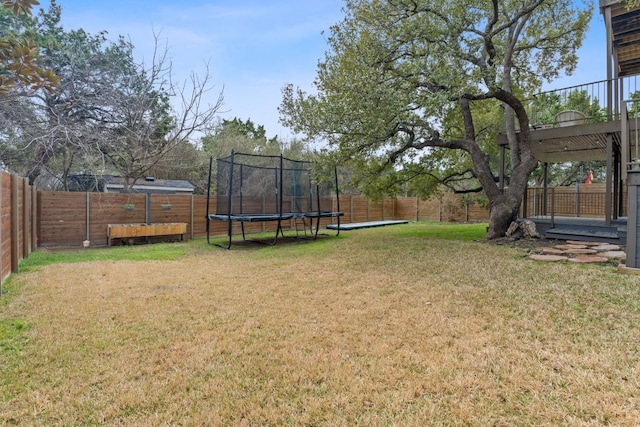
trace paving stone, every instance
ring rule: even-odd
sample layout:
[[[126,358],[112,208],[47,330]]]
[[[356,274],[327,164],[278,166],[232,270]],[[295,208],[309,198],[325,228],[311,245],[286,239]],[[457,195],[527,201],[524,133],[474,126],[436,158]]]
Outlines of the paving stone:
[[[618,251],[622,248],[618,245],[610,244],[604,244],[597,246],[593,247],[593,249],[595,249],[601,252],[612,251]]]
[[[594,246],[598,246],[604,244],[601,242],[597,242],[579,241],[567,240],[566,243],[569,244],[575,245]]]
[[[604,263],[608,261],[608,259],[604,257],[600,256],[588,255],[582,255],[574,258],[569,258],[568,260],[569,262],[578,263]]]
[[[563,256],[555,255],[533,254],[534,255],[530,255],[530,259],[538,261],[553,262],[560,262],[565,261],[569,258]]]
[[[566,252],[563,250],[554,248],[542,247],[541,250],[543,254],[552,255],[562,255]]]
[[[609,251],[607,252],[602,252],[600,255],[611,259],[626,260],[626,253],[623,251]]]
[[[565,251],[567,254],[578,255],[593,255],[598,253],[598,251],[594,249],[569,249]]]
[[[587,249],[587,246],[585,245],[569,244],[560,244],[562,245],[558,245],[554,246],[554,248],[562,250],[579,249]]]

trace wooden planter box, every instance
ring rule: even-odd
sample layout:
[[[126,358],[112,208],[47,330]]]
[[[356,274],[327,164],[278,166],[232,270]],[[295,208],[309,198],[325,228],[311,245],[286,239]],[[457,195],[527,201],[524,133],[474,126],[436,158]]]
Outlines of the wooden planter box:
[[[187,230],[187,223],[154,223],[150,224],[138,223],[132,224],[108,224],[108,228],[107,232],[108,236],[108,246],[111,246],[111,238],[128,238],[145,237],[169,235],[181,235],[181,239],[182,241]]]

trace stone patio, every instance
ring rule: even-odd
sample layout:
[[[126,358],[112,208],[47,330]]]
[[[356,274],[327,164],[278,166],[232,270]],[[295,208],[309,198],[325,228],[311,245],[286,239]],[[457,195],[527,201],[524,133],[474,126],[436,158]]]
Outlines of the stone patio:
[[[551,247],[542,247],[537,249],[529,255],[530,259],[538,261],[549,262],[597,263],[606,263],[612,260],[624,264],[626,260],[626,254],[623,247],[617,245],[594,242],[568,241],[563,244],[558,244]]]

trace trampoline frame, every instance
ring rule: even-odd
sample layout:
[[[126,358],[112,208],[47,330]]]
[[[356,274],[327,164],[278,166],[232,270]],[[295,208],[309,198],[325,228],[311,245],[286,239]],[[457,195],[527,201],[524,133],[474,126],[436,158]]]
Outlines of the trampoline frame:
[[[282,227],[282,221],[303,219],[309,219],[309,229],[315,241],[318,237],[321,218],[337,218],[338,227],[336,237],[340,232],[340,219],[344,214],[340,208],[337,168],[334,167],[335,193],[337,211],[322,211],[320,201],[320,185],[315,183],[316,210],[296,211],[296,198],[292,195],[291,211],[283,212],[283,200],[284,164],[285,160],[299,164],[311,164],[311,162],[288,159],[281,155],[277,156],[261,155],[242,153],[236,153],[233,149],[229,157],[215,159],[219,162],[230,159],[229,165],[228,188],[228,199],[225,213],[219,213],[221,207],[216,204],[216,214],[210,214],[211,184],[213,165],[213,157],[210,158],[209,166],[206,213],[206,225],[207,243],[216,246],[226,249],[230,249],[233,242],[233,222],[240,222],[243,241],[247,241],[244,224],[259,222],[277,222],[276,232],[272,242],[266,244],[276,245],[279,236],[284,237],[284,231]],[[235,163],[235,155],[263,158],[274,158],[279,159],[279,165],[275,168],[276,178],[276,205],[278,213],[257,213],[248,214],[243,213],[243,190],[241,185],[239,194],[240,206],[240,213],[234,213],[233,198],[234,181],[233,183],[234,166],[239,166],[241,181],[243,177],[243,163]],[[228,222],[227,231],[228,240],[226,245],[212,243],[210,233],[210,221],[224,221]],[[313,206],[312,198],[314,194],[313,185],[309,181],[309,206]],[[216,179],[217,195],[220,194],[220,181]],[[291,179],[295,188],[295,169]],[[310,169],[300,169],[300,171],[310,172]],[[258,166],[251,166],[263,169],[271,169]],[[251,240],[260,243],[265,243],[259,240]],[[306,237],[306,222],[304,225]],[[313,225],[315,219],[315,233]]]

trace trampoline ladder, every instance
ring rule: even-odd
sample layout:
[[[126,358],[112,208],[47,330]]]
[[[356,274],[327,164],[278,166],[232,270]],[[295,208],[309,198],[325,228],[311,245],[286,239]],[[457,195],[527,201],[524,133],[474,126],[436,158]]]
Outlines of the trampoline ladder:
[[[296,238],[298,239],[302,239],[307,240],[308,236],[307,235],[307,226],[305,218],[296,216],[294,220],[294,224],[296,233]]]

